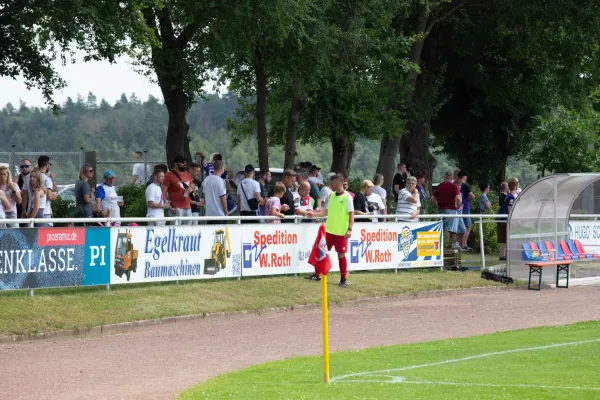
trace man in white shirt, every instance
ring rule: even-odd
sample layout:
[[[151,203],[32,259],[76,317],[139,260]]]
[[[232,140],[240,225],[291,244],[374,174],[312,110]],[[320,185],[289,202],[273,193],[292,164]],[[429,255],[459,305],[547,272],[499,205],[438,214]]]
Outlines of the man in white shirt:
[[[152,218],[164,218],[164,210],[169,208],[170,206],[169,202],[163,197],[162,184],[164,181],[164,172],[156,169],[153,174],[153,182],[146,189],[145,195],[147,206],[147,217]],[[148,226],[165,226],[165,221],[157,221],[155,222],[148,222]]]
[[[146,165],[146,168],[144,168],[144,162],[138,162],[142,160],[142,152],[136,151],[134,154],[134,159],[136,162],[133,166],[131,185],[140,185],[145,183],[148,178],[152,174],[150,165]]]
[[[102,211],[102,212],[105,217],[116,218],[120,218],[120,207],[124,205],[122,197],[117,195],[116,189],[114,186],[116,176],[113,170],[106,170],[104,173],[104,182],[96,187],[96,208]],[[113,222],[111,226],[120,226],[120,222]]]
[[[368,209],[373,212],[374,215],[383,215],[387,214],[386,207],[380,195],[373,191],[370,195],[366,196]],[[373,218],[372,221],[377,222],[379,218]],[[383,221],[385,222],[385,218]]]
[[[225,181],[221,176],[224,172],[224,164],[222,160],[217,160],[213,163],[214,173],[206,177],[203,183],[203,191],[205,199],[205,212],[207,217],[224,216],[228,216],[227,199],[227,190]],[[211,221],[207,221],[207,224],[222,224],[224,221],[213,220]]]
[[[244,174],[245,178],[239,183],[237,193],[237,203],[240,210],[240,216],[257,216],[258,206],[264,202],[261,196],[261,191],[259,182],[254,179],[255,173],[255,167],[249,164],[244,167]],[[241,223],[257,223],[259,220],[241,220]],[[257,207],[254,210],[250,205],[252,204]],[[252,201],[252,199],[256,200],[256,203]]]

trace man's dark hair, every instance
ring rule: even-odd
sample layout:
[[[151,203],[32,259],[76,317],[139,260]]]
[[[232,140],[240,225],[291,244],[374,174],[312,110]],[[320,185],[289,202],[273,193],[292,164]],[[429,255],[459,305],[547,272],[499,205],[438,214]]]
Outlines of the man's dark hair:
[[[142,156],[143,153],[140,151],[135,151],[134,153],[140,156]]]
[[[191,162],[189,166],[191,168],[200,168],[202,167],[199,163],[193,162]]]
[[[284,178],[287,177],[296,176],[296,172],[293,170],[289,169],[285,169],[283,172],[283,176]]]
[[[164,173],[168,172],[168,168],[166,164],[158,164],[154,166],[154,171],[158,171],[157,170]]]
[[[479,188],[481,192],[483,192],[488,188],[489,184],[486,182],[483,182],[479,183]]]
[[[50,159],[47,155],[43,155],[38,158],[38,166],[39,168],[43,168],[44,167],[50,163]]]
[[[165,173],[166,172],[160,169],[156,169],[156,167],[153,172],[153,177],[157,176],[161,173]]]
[[[263,177],[269,173],[271,172],[267,170],[261,170],[260,173],[260,177]]]
[[[214,161],[218,161],[218,160],[222,161],[223,159],[223,158],[222,154],[216,153],[218,154],[214,154],[213,159]]]

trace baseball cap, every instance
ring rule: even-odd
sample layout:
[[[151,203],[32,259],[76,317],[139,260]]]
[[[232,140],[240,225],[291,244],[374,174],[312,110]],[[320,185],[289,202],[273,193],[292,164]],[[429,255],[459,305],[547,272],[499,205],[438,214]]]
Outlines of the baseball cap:
[[[254,166],[250,164],[249,164],[245,166],[244,171],[247,172],[251,172],[255,170]]]
[[[316,165],[312,165],[309,169],[310,172],[316,171],[320,171],[322,169]]]
[[[331,172],[327,174],[327,178],[330,179],[337,174],[333,172]]]
[[[104,171],[104,175],[102,175],[106,178],[112,178],[116,176],[113,170],[107,169],[109,170]]]
[[[182,163],[186,162],[186,160],[184,156],[183,155],[179,155],[175,157],[173,161],[175,163]]]
[[[458,178],[463,178],[461,177],[467,176],[467,172],[462,170],[458,172]]]

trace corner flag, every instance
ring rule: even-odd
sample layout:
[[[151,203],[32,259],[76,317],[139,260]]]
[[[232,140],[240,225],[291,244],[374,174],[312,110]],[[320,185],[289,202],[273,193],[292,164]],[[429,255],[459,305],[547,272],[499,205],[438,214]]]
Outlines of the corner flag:
[[[315,275],[318,276],[323,275],[324,277],[328,273],[331,268],[331,263],[328,252],[327,245],[325,237],[325,225],[321,224],[309,258],[307,262],[315,267]]]
[[[324,382],[329,384],[329,352],[328,317],[327,274],[331,268],[331,262],[328,253],[326,238],[325,225],[321,224],[314,244],[308,262],[315,267],[315,275],[321,277],[321,295],[322,317],[322,329],[323,351],[324,377]]]

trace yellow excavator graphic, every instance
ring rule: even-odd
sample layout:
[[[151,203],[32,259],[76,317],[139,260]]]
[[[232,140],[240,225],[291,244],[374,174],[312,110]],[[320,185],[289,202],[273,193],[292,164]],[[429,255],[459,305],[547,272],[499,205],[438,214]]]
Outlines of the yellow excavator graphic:
[[[127,230],[126,232],[118,232],[115,250],[115,256],[114,271],[117,276],[121,277],[125,274],[128,282],[130,279],[132,271],[135,273],[137,269],[137,261],[139,252],[133,248],[131,231]]]
[[[204,268],[204,275],[215,275],[221,270],[226,268],[226,259],[231,257],[231,247],[229,234],[227,226],[225,230],[221,229],[215,231],[215,237],[211,252],[211,258],[205,259]]]

